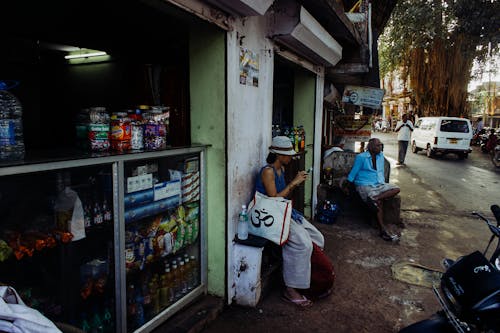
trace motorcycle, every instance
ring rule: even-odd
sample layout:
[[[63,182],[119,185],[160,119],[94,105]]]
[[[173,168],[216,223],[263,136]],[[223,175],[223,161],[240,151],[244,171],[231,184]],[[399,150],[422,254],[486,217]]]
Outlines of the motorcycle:
[[[481,146],[483,143],[483,137],[486,131],[483,129],[480,131],[475,130],[471,141],[471,145],[476,146]],[[486,136],[486,141],[487,139],[487,134]]]
[[[467,332],[480,333],[500,333],[500,207],[492,204],[491,209],[497,221],[496,226],[477,211],[472,214],[486,222],[492,235],[484,252],[475,251],[454,261],[450,259],[444,259],[443,264],[445,271],[440,280],[440,287],[434,285],[433,289],[442,309],[428,319],[415,323],[400,330],[399,333],[449,333],[456,332],[463,333]],[[490,245],[497,238],[497,245],[489,260],[485,257]]]
[[[500,168],[500,145],[497,145],[494,149],[491,154],[491,159],[493,164],[496,168]]]

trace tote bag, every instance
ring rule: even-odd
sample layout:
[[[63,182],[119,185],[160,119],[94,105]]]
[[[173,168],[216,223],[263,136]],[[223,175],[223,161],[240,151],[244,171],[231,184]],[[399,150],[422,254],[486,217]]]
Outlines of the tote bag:
[[[281,246],[287,241],[289,233],[292,208],[291,200],[286,199],[282,197],[269,197],[261,193],[256,191],[253,200],[248,204],[249,222],[249,233],[269,240]]]

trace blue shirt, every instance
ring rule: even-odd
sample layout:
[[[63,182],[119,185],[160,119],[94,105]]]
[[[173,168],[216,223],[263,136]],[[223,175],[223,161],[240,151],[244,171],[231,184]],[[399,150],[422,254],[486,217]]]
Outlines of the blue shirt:
[[[358,154],[355,159],[354,164],[347,178],[348,181],[353,182],[357,186],[364,186],[381,184],[385,184],[384,169],[384,157],[382,152],[376,155],[376,164],[377,168],[376,171],[373,167],[372,159],[371,155],[369,151],[365,151],[365,152]]]

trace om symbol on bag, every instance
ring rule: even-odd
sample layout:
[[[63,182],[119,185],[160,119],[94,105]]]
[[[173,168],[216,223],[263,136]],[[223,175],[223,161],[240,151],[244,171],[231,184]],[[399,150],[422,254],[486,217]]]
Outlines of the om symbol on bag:
[[[262,222],[264,226],[269,227],[273,225],[274,221],[274,217],[268,213],[265,209],[258,210],[256,209],[252,215],[251,218],[251,222],[253,226],[257,228],[261,227]]]

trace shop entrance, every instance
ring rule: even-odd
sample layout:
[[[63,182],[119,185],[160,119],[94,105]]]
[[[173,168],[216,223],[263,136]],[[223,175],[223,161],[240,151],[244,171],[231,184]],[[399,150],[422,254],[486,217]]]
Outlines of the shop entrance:
[[[295,64],[279,56],[275,56],[274,69],[273,100],[273,136],[278,135],[284,135],[290,137],[297,154],[291,164],[287,167],[285,176],[288,183],[291,181],[298,171],[305,170],[312,166],[314,121],[315,99],[315,84],[316,80],[315,75]],[[308,216],[312,216],[312,211],[310,211],[312,191],[312,182],[310,178],[309,180],[295,190],[292,198],[294,207],[296,209]]]

